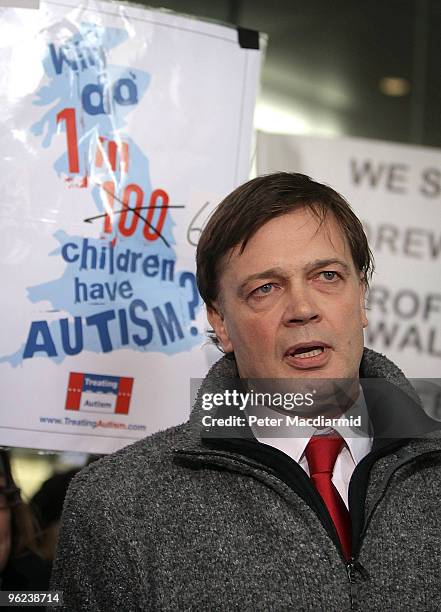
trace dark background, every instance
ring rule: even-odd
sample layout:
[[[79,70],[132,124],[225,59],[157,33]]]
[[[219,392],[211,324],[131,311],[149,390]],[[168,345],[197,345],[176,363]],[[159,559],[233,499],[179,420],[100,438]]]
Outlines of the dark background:
[[[255,126],[271,131],[281,131],[325,135],[344,135],[434,146],[441,146],[441,123],[439,119],[441,100],[441,0],[164,0],[137,3],[146,6],[167,8],[179,12],[221,21],[267,33],[269,37],[267,52],[262,74],[262,85]],[[386,76],[404,79],[409,91],[401,96],[385,95],[380,88],[380,80]],[[283,116],[275,123],[264,120],[260,107],[261,103],[281,109],[295,118],[283,127]]]

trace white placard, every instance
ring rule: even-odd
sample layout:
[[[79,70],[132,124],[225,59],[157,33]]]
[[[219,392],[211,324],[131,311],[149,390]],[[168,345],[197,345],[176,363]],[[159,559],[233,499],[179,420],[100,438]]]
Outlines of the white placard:
[[[185,420],[189,414],[190,378],[204,376],[212,349],[203,351],[205,319],[196,286],[194,256],[202,220],[222,197],[249,176],[253,110],[260,67],[260,51],[240,46],[236,29],[168,13],[103,2],[64,0],[60,2],[41,2],[38,11],[0,7],[0,63],[2,192],[0,210],[0,262],[2,277],[0,340],[0,445],[108,453],[148,434]]]

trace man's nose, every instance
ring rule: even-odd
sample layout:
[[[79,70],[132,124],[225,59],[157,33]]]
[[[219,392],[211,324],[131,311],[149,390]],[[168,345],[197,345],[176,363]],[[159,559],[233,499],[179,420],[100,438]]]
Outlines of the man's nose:
[[[312,322],[317,322],[321,320],[321,316],[319,307],[314,297],[312,288],[302,284],[297,284],[285,293],[287,301],[283,319],[284,324],[288,326],[297,325],[303,325]]]

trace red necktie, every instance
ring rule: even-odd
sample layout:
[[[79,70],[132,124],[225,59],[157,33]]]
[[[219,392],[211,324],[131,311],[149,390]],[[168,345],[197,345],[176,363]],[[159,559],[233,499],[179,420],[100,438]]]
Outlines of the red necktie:
[[[351,556],[351,525],[349,512],[337,490],[332,482],[332,476],[335,463],[338,455],[343,445],[343,439],[335,433],[331,435],[316,435],[311,438],[305,450],[305,455],[308,463],[311,479],[322,498],[327,508],[336,528],[346,559],[349,560]]]

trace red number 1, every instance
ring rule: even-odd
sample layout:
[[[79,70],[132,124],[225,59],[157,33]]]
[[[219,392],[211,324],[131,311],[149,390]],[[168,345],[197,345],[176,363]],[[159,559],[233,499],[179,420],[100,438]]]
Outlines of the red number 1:
[[[65,108],[57,114],[56,119],[57,124],[64,119],[66,127],[67,148],[69,172],[74,173],[79,173],[78,141],[77,137],[76,118],[76,112],[74,108]]]

